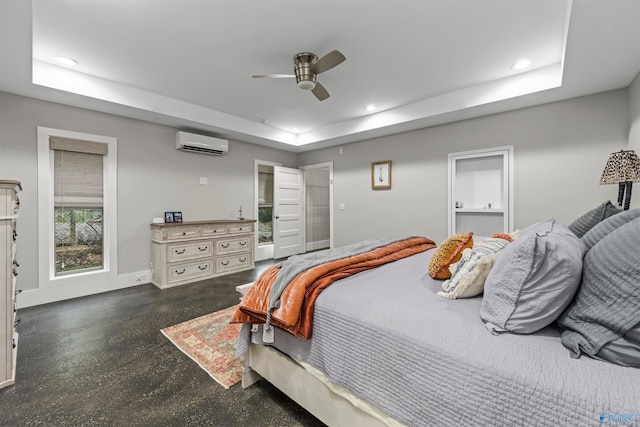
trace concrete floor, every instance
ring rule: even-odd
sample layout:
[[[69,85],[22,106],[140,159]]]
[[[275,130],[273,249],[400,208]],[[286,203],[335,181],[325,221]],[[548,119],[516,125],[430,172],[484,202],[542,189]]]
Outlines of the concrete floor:
[[[160,333],[160,329],[239,303],[234,286],[252,281],[272,262],[260,262],[254,270],[160,291],[151,284],[55,303],[22,309],[17,312],[19,339],[16,384],[0,390],[0,426],[320,426],[324,425],[264,380],[244,390],[239,383],[226,391]]]

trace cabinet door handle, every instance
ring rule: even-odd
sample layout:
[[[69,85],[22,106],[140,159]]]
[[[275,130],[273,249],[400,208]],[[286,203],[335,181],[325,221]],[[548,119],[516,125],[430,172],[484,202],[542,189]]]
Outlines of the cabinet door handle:
[[[241,241],[243,242],[239,242],[240,247],[241,246],[243,246],[247,245],[248,242],[246,241]]]
[[[15,268],[13,270],[13,275],[17,277],[18,275],[18,274]]]
[[[19,267],[19,263],[15,260],[13,260],[13,265],[16,265],[14,266]]]
[[[175,252],[177,254],[184,254],[186,251],[186,249],[182,249],[182,251],[180,251],[176,249]]]
[[[223,266],[227,266],[229,263],[229,261],[227,260],[225,261],[221,261],[221,263]]]
[[[22,289],[18,289],[20,290],[16,290],[14,293],[16,296],[22,292]]]
[[[221,246],[223,248],[227,248],[231,245],[228,243],[222,243]]]
[[[247,261],[247,258],[245,257],[243,258],[239,258],[239,262],[243,263]]]
[[[199,270],[203,271],[207,269],[208,265],[203,265],[205,266],[198,266]]]
[[[205,251],[208,250],[208,246],[203,247],[205,248],[199,247],[197,248],[201,251]]]
[[[186,234],[186,232],[183,232],[182,235],[185,236]]]
[[[183,268],[182,271],[175,270],[175,273],[179,275],[185,273],[186,271],[187,270]]]
[[[240,226],[239,231],[242,231],[244,229],[241,227]]]

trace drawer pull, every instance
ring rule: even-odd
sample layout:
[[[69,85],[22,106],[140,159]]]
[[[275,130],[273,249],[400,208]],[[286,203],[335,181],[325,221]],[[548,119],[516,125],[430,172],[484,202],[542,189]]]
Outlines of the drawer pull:
[[[175,252],[175,253],[181,255],[179,254],[184,254],[186,251],[186,249],[183,249],[180,251],[176,249]]]
[[[182,271],[175,270],[175,273],[179,275],[180,275],[186,272],[186,269],[183,268]]]
[[[205,248],[199,247],[198,246],[199,251],[202,251],[203,252],[208,250],[208,246],[203,247]]]
[[[208,265],[203,265],[205,266],[198,266],[199,270],[203,271],[207,269]]]
[[[186,232],[183,232],[182,235],[185,236],[186,234]]]
[[[242,231],[244,229],[241,227],[240,226],[239,231]]]
[[[227,266],[229,263],[229,261],[227,260],[225,261],[221,261],[221,263],[223,266]]]
[[[247,257],[242,257],[244,258],[239,258],[239,262],[243,263],[247,261]]]
[[[228,243],[222,243],[221,246],[223,248],[227,248],[231,245]]]
[[[248,242],[246,241],[242,241],[244,242],[239,242],[240,247],[241,246],[243,246],[247,245]]]

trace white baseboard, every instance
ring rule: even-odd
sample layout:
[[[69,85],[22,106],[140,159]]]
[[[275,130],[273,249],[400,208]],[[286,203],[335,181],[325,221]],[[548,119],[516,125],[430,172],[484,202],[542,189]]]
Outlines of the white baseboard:
[[[317,250],[322,249],[326,249],[330,247],[330,241],[328,240],[321,240],[323,241],[310,242],[306,243],[306,251],[308,252]]]
[[[92,281],[64,286],[54,286],[23,291],[17,297],[17,309],[50,303],[95,294],[136,286],[143,284],[150,283],[152,275],[151,270],[142,271],[120,275],[113,278]]]

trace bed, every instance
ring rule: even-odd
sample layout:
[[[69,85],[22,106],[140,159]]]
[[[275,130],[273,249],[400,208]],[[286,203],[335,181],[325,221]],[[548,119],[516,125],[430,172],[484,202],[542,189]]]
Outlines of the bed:
[[[443,280],[433,278],[428,269],[443,243],[437,246],[342,278],[324,289],[315,299],[312,334],[308,340],[274,326],[273,342],[264,343],[264,324],[244,325],[239,348],[247,344],[242,386],[247,387],[260,378],[265,378],[325,423],[332,426],[379,425],[432,426],[459,425],[594,425],[602,423],[640,425],[640,369],[582,355],[577,359],[563,342],[560,321],[555,321],[533,332],[492,331],[483,302],[489,293],[455,300],[442,296]],[[597,240],[608,242],[605,234],[614,233],[634,239],[640,237],[640,219],[627,217]],[[570,301],[556,308],[564,316],[572,311],[585,285],[576,285]],[[575,247],[581,239],[553,221],[542,225],[567,237]],[[631,258],[626,271],[635,277],[630,283],[638,283],[640,272]],[[561,252],[547,241],[545,259]],[[585,248],[578,258],[587,260],[591,249]],[[629,298],[638,303],[640,293],[633,293]],[[533,231],[534,239],[541,240],[539,228]],[[623,227],[633,222],[633,234]],[[468,241],[465,256],[474,248]],[[494,270],[505,256],[506,252],[497,259]],[[563,275],[545,266],[551,275]],[[511,320],[499,324],[509,329]],[[488,287],[493,269],[486,280]]]

